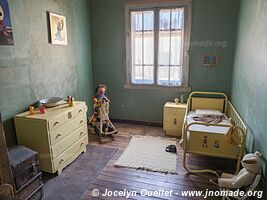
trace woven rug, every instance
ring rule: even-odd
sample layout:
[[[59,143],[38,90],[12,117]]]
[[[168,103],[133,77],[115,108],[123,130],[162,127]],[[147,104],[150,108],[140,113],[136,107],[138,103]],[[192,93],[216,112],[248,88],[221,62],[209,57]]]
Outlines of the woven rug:
[[[116,167],[120,167],[137,169],[165,173],[176,174],[176,161],[177,155],[174,153],[170,153],[165,151],[165,147],[172,144],[176,146],[176,140],[167,138],[147,136],[133,136],[129,144],[121,156],[117,161],[114,166]]]

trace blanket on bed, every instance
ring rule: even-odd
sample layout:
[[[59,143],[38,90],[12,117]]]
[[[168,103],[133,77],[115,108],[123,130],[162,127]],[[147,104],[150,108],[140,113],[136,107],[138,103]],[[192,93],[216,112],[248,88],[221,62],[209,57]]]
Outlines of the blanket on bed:
[[[212,123],[217,124],[221,122],[223,121],[221,120],[225,120],[225,116],[221,115],[222,116],[214,115],[203,115],[199,116],[196,116],[192,118],[196,121],[200,121],[206,123]]]

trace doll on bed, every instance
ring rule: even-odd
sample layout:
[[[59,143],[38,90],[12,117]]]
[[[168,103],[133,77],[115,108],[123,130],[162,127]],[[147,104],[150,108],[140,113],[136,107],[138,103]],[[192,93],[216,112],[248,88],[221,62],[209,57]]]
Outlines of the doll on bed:
[[[91,132],[92,134],[96,134],[97,132],[98,131],[101,136],[102,131],[104,134],[105,133],[117,133],[117,132],[112,124],[109,119],[109,100],[106,96],[105,94],[107,90],[107,88],[105,85],[101,84],[102,85],[98,85],[95,89],[95,94],[93,97],[94,108],[94,112],[90,120]],[[102,117],[102,130],[103,131],[97,130],[100,128],[101,119]],[[102,115],[102,116],[99,115],[103,114]]]

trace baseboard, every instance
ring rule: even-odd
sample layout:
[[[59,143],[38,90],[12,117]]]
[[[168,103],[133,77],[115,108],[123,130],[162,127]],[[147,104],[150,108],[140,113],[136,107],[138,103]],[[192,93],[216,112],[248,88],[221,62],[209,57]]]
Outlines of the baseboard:
[[[118,119],[111,119],[112,122],[122,123],[133,124],[138,125],[142,125],[153,126],[162,127],[163,125],[162,123],[152,122],[147,122],[135,120]]]

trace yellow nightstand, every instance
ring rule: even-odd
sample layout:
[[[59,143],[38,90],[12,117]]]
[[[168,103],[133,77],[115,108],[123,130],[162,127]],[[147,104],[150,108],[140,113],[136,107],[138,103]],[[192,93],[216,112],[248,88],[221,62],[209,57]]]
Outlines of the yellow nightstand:
[[[186,110],[187,104],[176,104],[172,102],[167,102],[164,106],[163,126],[163,128],[168,136],[170,136],[181,137],[182,133],[182,128],[184,117]]]

